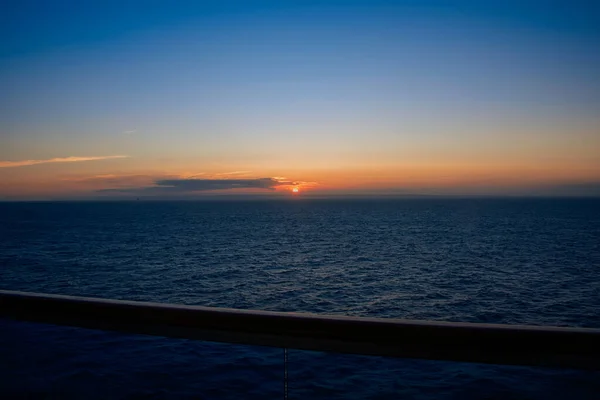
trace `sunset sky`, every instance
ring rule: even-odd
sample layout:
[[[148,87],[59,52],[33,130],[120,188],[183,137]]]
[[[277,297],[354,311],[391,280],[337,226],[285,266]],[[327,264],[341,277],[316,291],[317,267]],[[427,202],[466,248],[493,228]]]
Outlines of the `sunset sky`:
[[[600,8],[589,1],[244,1],[9,1],[0,16],[0,187],[0,200],[151,198],[183,198],[216,194],[254,194],[299,196],[436,194],[447,195],[538,195],[600,195]]]

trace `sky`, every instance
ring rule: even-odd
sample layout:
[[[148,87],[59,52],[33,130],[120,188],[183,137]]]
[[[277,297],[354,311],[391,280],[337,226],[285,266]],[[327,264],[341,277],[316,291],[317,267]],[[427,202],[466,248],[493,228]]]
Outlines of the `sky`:
[[[591,1],[285,1],[48,1],[8,0],[0,17],[0,170],[0,200],[171,198],[199,198],[214,195],[314,196],[491,195],[600,195],[600,6]]]

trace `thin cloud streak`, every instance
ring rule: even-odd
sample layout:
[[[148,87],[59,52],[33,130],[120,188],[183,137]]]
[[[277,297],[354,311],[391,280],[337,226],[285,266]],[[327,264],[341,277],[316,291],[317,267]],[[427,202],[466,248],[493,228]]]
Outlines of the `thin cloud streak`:
[[[90,161],[101,160],[114,159],[127,158],[130,156],[122,155],[114,155],[110,156],[103,156],[81,157],[67,157],[55,158],[44,160],[32,160],[10,161],[0,161],[0,168],[6,168],[28,166],[40,164],[51,163],[64,163],[75,162]]]
[[[251,171],[243,170],[239,170],[241,171],[236,171],[220,173],[215,174],[215,176],[234,176],[247,175],[251,173]]]

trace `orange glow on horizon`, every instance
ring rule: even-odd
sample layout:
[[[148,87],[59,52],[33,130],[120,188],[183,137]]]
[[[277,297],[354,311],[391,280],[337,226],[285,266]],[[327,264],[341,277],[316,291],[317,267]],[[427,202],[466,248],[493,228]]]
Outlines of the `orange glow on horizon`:
[[[187,165],[179,169],[131,169],[126,173],[115,168],[107,168],[100,164],[82,163],[77,172],[73,172],[73,163],[55,163],[42,166],[35,165],[10,168],[0,168],[0,198],[72,197],[121,196],[120,192],[102,192],[107,189],[124,189],[152,187],[161,179],[236,180],[272,179],[272,189],[295,196],[329,195],[394,190],[401,190],[407,193],[429,191],[444,193],[499,193],[532,189],[555,185],[584,184],[600,181],[600,167],[587,159],[577,162],[548,162],[544,164],[526,163],[496,164],[492,163],[432,164],[399,163],[352,166],[325,169],[317,168],[296,169],[283,167],[264,170],[253,170],[247,165],[234,165],[218,168]],[[189,193],[181,191],[181,195],[226,194],[270,194],[265,188],[247,188],[214,190]],[[264,178],[271,176],[278,178]]]

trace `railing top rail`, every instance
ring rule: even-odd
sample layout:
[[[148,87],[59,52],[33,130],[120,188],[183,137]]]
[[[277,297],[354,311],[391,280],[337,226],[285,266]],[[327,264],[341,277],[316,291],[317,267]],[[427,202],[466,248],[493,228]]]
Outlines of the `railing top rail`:
[[[600,370],[600,329],[467,323],[374,318],[231,309],[56,295],[0,290],[0,316],[20,320],[116,331],[232,343],[383,356],[515,365],[532,365],[554,367]]]

